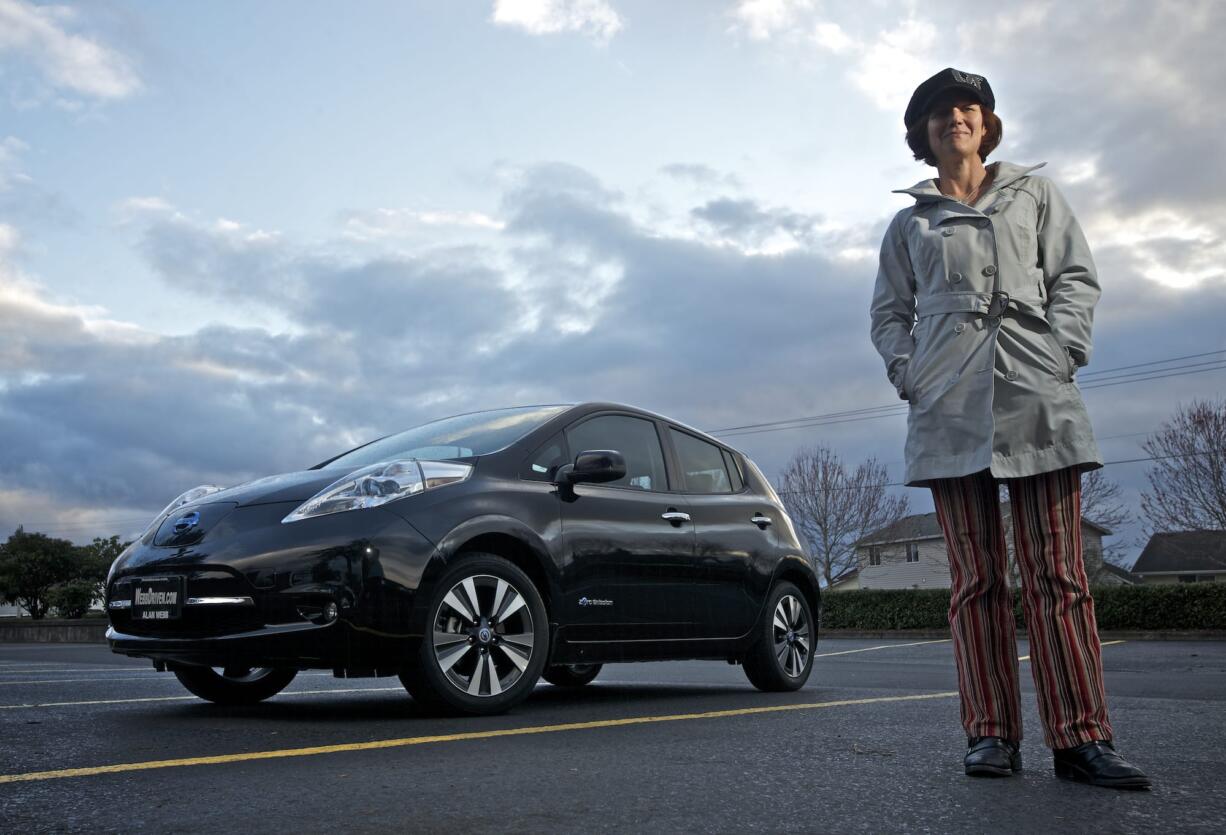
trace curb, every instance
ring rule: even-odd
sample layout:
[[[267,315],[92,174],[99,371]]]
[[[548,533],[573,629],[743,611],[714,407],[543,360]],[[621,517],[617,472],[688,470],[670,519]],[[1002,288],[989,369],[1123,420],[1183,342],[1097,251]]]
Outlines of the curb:
[[[105,643],[105,632],[110,622],[102,617],[74,620],[52,620],[10,619],[0,620],[0,643]],[[1205,641],[1226,640],[1226,630],[1101,630],[1099,635],[1101,640],[1165,641]],[[849,629],[820,629],[818,637],[873,639],[877,640],[904,639],[947,639],[951,637],[949,630],[930,629],[867,630]],[[1027,637],[1025,630],[1018,630],[1018,637]]]
[[[1099,637],[1103,640],[1162,641],[1191,641],[1226,640],[1226,630],[1100,630]],[[827,628],[819,630],[819,637],[844,638],[895,639],[911,638],[920,639],[951,639],[950,630],[920,629],[877,630],[837,629]],[[1016,634],[1021,638],[1028,637],[1026,630],[1020,628]]]
[[[109,623],[108,618],[86,618],[71,620],[45,619],[36,620],[24,618],[0,620],[0,643],[105,643],[105,633]]]

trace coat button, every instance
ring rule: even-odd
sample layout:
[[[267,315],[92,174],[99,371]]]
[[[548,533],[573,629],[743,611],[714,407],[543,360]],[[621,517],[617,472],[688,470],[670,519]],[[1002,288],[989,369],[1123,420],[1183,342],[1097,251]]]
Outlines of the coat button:
[[[955,333],[961,334],[965,330],[966,324],[964,323],[957,323],[954,328]]]
[[[982,272],[984,276],[992,276],[996,273],[997,269],[994,265],[989,265],[983,268]]]
[[[956,283],[963,281],[963,275],[958,272],[954,272],[950,277],[951,282]]]
[[[952,236],[954,233],[954,229],[944,229],[941,234],[946,237]]]
[[[1006,379],[1012,381],[1018,379],[1018,371],[1011,370],[1005,374]]]

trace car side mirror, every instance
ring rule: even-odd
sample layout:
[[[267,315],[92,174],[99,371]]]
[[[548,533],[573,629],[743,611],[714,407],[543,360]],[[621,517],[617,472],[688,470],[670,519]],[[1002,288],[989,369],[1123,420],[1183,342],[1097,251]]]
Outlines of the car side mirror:
[[[573,465],[565,466],[558,471],[557,482],[566,484],[587,483],[604,483],[618,480],[625,477],[627,471],[624,457],[619,451],[605,450],[588,450],[577,454]]]

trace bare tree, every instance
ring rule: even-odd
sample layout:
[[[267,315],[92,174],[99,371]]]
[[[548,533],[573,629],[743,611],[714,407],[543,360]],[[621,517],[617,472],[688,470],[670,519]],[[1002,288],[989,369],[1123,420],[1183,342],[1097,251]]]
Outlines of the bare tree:
[[[1142,444],[1143,449],[1155,459],[1147,476],[1150,488],[1142,493],[1142,510],[1146,518],[1147,532],[1190,530],[1226,530],[1226,400],[1195,400],[1189,405],[1179,407],[1172,418]]]
[[[810,545],[821,577],[827,586],[856,567],[855,542],[871,532],[894,523],[908,514],[908,499],[890,495],[886,486],[888,479],[885,466],[870,457],[850,472],[837,454],[828,447],[820,445],[796,453],[783,472],[780,493],[794,521]]]
[[[1132,519],[1132,515],[1124,505],[1120,486],[1106,477],[1102,468],[1083,474],[1081,481],[1081,509],[1083,518],[1110,530],[1115,534]],[[1125,561],[1125,543],[1117,538],[1112,544],[1103,546],[1101,556],[1103,560],[1122,566]],[[1087,560],[1087,569],[1091,568]]]

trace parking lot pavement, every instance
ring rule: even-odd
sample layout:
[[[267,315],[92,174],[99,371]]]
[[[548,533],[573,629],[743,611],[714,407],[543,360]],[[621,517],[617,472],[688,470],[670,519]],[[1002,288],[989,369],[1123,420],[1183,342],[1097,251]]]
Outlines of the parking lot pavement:
[[[821,642],[811,683],[796,694],[763,694],[751,689],[738,666],[700,662],[608,666],[593,684],[574,692],[543,685],[510,715],[486,718],[437,718],[421,714],[393,678],[337,680],[325,673],[301,674],[286,692],[255,708],[223,709],[189,696],[172,676],[95,646],[0,644],[0,831],[198,831],[237,826],[248,832],[321,831],[742,831],[886,832],[1221,831],[1226,798],[1217,778],[1226,766],[1226,642],[1126,642],[1103,648],[1110,705],[1121,749],[1152,774],[1154,791],[1122,794],[1054,779],[1028,688],[1024,774],[1000,781],[965,778],[950,642],[828,639]]]

